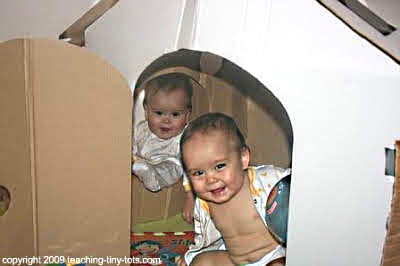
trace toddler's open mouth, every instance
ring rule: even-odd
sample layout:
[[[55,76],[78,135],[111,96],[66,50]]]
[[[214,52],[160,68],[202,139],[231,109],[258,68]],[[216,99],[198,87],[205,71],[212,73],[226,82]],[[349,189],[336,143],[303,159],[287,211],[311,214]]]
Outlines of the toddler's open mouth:
[[[210,192],[215,195],[219,195],[219,194],[223,193],[226,187],[224,186],[216,189],[211,190]]]

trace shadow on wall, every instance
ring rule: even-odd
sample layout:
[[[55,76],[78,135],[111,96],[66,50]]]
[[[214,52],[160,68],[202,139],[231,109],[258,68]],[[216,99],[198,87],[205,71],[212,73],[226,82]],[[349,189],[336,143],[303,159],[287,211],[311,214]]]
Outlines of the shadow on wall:
[[[142,73],[138,78],[134,92],[134,110],[133,119],[138,122],[141,112],[142,104],[139,96],[145,82],[151,78],[158,75],[173,72],[185,73],[195,80],[193,83],[194,91],[192,119],[203,113],[210,112],[222,112],[232,116],[235,120],[243,133],[250,148],[252,157],[251,164],[273,164],[280,167],[291,167],[293,140],[293,134],[291,122],[285,108],[270,90],[249,73],[230,61],[211,53],[182,49],[177,51],[163,55],[152,62]]]

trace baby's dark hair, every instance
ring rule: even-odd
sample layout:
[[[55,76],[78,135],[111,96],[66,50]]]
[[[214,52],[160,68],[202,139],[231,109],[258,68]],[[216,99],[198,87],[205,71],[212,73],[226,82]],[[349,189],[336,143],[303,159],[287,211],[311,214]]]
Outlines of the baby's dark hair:
[[[207,113],[198,117],[194,120],[190,122],[186,129],[184,131],[181,137],[180,144],[180,154],[182,155],[184,143],[189,139],[196,133],[201,132],[199,133],[205,134],[217,130],[221,130],[229,137],[233,140],[238,152],[244,151],[242,150],[247,147],[245,140],[240,130],[237,126],[236,122],[229,116],[222,113]]]
[[[193,87],[189,76],[185,74],[181,73],[166,73],[168,74],[163,74],[152,79],[146,82],[144,90],[145,90],[145,97],[143,101],[143,105],[147,104],[149,96],[156,94],[158,91],[171,92],[178,89],[183,89],[186,94],[186,107],[192,110],[192,105]]]

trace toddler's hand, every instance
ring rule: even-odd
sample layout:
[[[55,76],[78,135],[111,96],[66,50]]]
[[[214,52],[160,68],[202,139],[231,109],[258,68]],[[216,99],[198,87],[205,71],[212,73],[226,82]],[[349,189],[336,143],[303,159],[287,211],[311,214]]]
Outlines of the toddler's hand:
[[[193,215],[194,199],[193,195],[191,191],[187,191],[189,192],[186,192],[186,196],[183,207],[182,214],[183,217],[186,222],[192,224],[193,222]]]

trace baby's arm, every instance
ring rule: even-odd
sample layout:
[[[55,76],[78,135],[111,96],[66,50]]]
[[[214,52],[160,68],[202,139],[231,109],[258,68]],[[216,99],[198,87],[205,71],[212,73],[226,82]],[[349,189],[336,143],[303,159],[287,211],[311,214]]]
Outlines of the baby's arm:
[[[193,215],[194,197],[192,191],[188,191],[184,193],[186,194],[183,207],[182,214],[183,217],[186,222],[192,224],[193,222]]]
[[[185,198],[182,213],[182,215],[185,221],[191,224],[192,222],[193,224],[193,216],[194,200],[194,196],[188,179],[186,175],[184,173],[183,178],[183,185],[185,192]]]
[[[200,254],[205,252],[216,251],[223,245],[223,241],[220,232],[216,228],[208,213],[208,206],[204,205],[205,201],[201,203],[197,197],[195,200],[193,211],[194,231],[195,235],[194,240],[194,244],[189,246],[189,250],[185,253],[184,258],[187,265],[192,265],[192,260]]]

